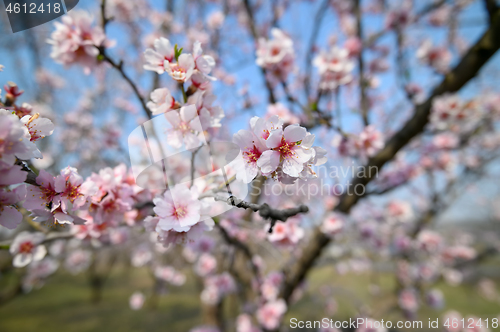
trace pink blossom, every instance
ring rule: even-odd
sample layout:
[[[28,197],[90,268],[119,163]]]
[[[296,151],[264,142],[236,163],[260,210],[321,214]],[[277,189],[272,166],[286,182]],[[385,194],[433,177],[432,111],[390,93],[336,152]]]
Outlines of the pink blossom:
[[[75,275],[80,273],[86,270],[90,266],[92,258],[92,254],[89,250],[77,249],[68,254],[65,261],[65,267],[71,274]]]
[[[261,37],[258,41],[256,53],[256,64],[261,67],[267,69],[272,79],[285,80],[288,74],[292,71],[293,67],[294,57],[293,42],[291,38],[287,36],[284,32],[274,27],[271,31],[272,39],[267,40]]]
[[[344,225],[345,222],[343,217],[338,214],[334,213],[330,213],[325,219],[322,224],[321,227],[321,231],[326,234],[329,235],[333,235],[338,233],[343,229]]]
[[[461,284],[464,278],[463,273],[457,270],[453,269],[444,269],[442,273],[444,279],[449,285],[453,286],[457,286]]]
[[[204,277],[214,272],[217,266],[217,262],[214,256],[210,255],[211,254],[203,253],[199,258],[194,268],[196,273],[201,276]]]
[[[356,143],[357,148],[362,157],[371,157],[373,156],[384,147],[384,141],[382,133],[376,129],[373,125],[368,125],[370,126],[366,126],[359,136],[359,137]]]
[[[433,253],[442,248],[443,242],[443,240],[441,236],[437,233],[433,231],[427,230],[423,230],[418,234],[417,239],[417,244],[419,248],[428,252]]]
[[[453,7],[450,5],[445,3],[430,13],[429,18],[429,23],[434,26],[442,26],[448,23],[449,20],[452,13],[452,11]]]
[[[397,200],[392,200],[386,205],[387,216],[388,220],[392,222],[398,222],[402,223],[410,221],[413,216],[413,210],[411,204],[405,201]]]
[[[207,21],[207,26],[211,29],[215,30],[220,29],[223,25],[225,20],[225,16],[223,12],[219,11],[214,11],[208,16]]]
[[[251,182],[258,174],[259,170],[257,163],[261,156],[264,151],[268,150],[264,140],[260,139],[254,134],[250,131],[246,130],[241,130],[233,135],[233,142],[238,145],[242,153],[243,160],[244,164],[244,171],[238,171],[236,174],[238,180],[243,181],[247,183]]]
[[[262,306],[257,310],[256,315],[257,319],[262,326],[266,329],[271,330],[277,329],[279,327],[281,320],[287,309],[286,303],[282,298],[277,300],[268,302]]]
[[[209,231],[213,228],[214,224],[213,220],[208,219],[193,225],[195,226],[190,227],[189,231],[183,232],[179,232],[174,230],[166,231],[163,230],[158,226],[156,230],[158,234],[158,241],[163,244],[164,248],[168,248],[172,245],[196,245],[202,236],[206,231]]]
[[[348,14],[348,12],[344,9],[341,14],[339,19],[340,23],[340,27],[343,32],[349,37],[353,37],[353,36],[357,35],[357,25],[356,18],[352,15]]]
[[[11,112],[4,109],[0,109],[0,162],[3,162],[9,165],[13,165],[16,161],[16,157],[22,160],[27,160],[35,157],[39,158],[42,157],[35,144],[30,141],[31,137],[28,129],[24,126],[16,115]]]
[[[15,188],[11,191],[6,188],[0,187],[0,225],[1,225],[9,229],[14,229],[21,223],[23,219],[23,215],[17,210],[16,204],[18,204],[25,199],[26,195],[26,188],[23,184]]]
[[[391,11],[387,14],[386,19],[385,25],[387,29],[390,29],[403,28],[410,23],[411,23],[412,17],[409,8],[404,7],[398,8]]]
[[[302,172],[304,165],[311,157],[311,152],[309,149],[305,149],[300,143],[305,138],[307,133],[306,129],[297,125],[290,125],[283,130],[279,129],[273,130],[266,142],[267,147],[271,149],[263,152],[257,163],[264,174],[270,174],[276,171],[278,166],[282,166],[283,172],[292,177],[299,177],[300,172]]]
[[[142,308],[145,301],[145,297],[143,293],[139,292],[134,292],[130,298],[129,301],[129,305],[132,310],[138,310]]]
[[[212,71],[212,70],[215,66],[215,61],[213,57],[209,55],[202,55],[203,51],[201,47],[201,43],[198,41],[196,41],[193,46],[193,56],[195,64],[195,69],[204,74],[204,75],[212,80],[214,80],[215,79],[207,75]]]
[[[217,97],[207,90],[198,90],[192,95],[188,99],[188,104],[195,104],[199,116],[199,120],[203,129],[212,128],[216,128],[221,126],[221,120],[225,117],[224,112],[220,106],[212,106]]]
[[[43,233],[32,233],[24,231],[18,234],[14,239],[9,249],[10,253],[14,256],[13,263],[14,267],[23,267],[29,264],[33,261],[38,261],[42,260],[45,256],[47,252],[45,246],[41,244],[44,241],[45,237]]]
[[[195,62],[193,56],[190,54],[184,54],[179,55],[177,63],[169,62],[165,61],[165,71],[175,80],[180,83],[183,83],[190,79],[194,71],[195,67]]]
[[[74,213],[85,208],[90,204],[90,197],[97,192],[97,188],[92,181],[84,181],[75,168],[68,167],[61,170],[60,174],[54,178],[46,172],[42,170],[37,178],[38,187],[30,186],[25,207],[32,212],[33,220],[38,222],[43,221],[50,223],[55,222],[61,224],[82,223],[85,221]],[[52,202],[50,210],[45,207]]]
[[[435,136],[434,137],[432,142],[434,147],[437,149],[452,149],[457,147],[459,143],[459,138],[455,134],[448,132],[440,134],[439,134]]]
[[[147,63],[144,65],[144,69],[154,71],[159,74],[163,74],[165,71],[169,71],[166,69],[171,67],[169,65],[174,59],[174,48],[171,44],[169,40],[162,37],[155,40],[154,43],[154,49],[147,49],[144,53],[144,57]]]
[[[154,90],[151,94],[151,101],[147,102],[147,106],[151,111],[153,115],[156,115],[164,113],[174,108],[175,101],[170,92],[167,88],[161,88]]]
[[[414,312],[418,309],[419,305],[418,300],[416,293],[413,289],[406,289],[402,291],[401,291],[399,295],[399,305],[402,309],[410,312]]]
[[[153,200],[155,206],[154,210],[160,218],[158,225],[159,228],[165,231],[173,230],[177,232],[187,232],[189,229],[200,221],[200,214],[201,204],[198,200],[198,195],[195,188],[191,190],[183,185],[176,185],[174,188],[167,192],[162,196],[158,197]]]
[[[284,104],[280,103],[277,103],[273,104],[269,104],[267,108],[267,113],[264,119],[268,119],[273,116],[277,116],[284,122],[282,123],[291,124],[295,124],[300,122],[300,119],[289,110]]]
[[[284,279],[284,275],[279,272],[270,272],[266,277],[263,282],[261,286],[260,285],[262,295],[266,301],[272,301],[277,299],[279,294],[280,288]]]
[[[432,47],[432,40],[425,40],[417,51],[417,57],[422,63],[430,66],[434,68],[437,72],[444,73],[448,70],[450,63],[452,59],[452,55],[449,50],[445,47]]]
[[[22,170],[22,166],[18,165],[10,165],[0,160],[0,186],[4,186],[9,185],[21,183],[25,181],[28,173]]]
[[[199,239],[199,240],[194,243],[190,243],[189,246],[194,252],[198,254],[201,253],[209,253],[215,248],[216,244],[214,240],[211,238],[206,236]]]
[[[72,211],[83,208],[85,204],[89,203],[89,197],[97,193],[97,186],[91,181],[84,181],[82,177],[78,173],[77,169],[69,166],[60,171],[60,173],[54,180],[54,189],[58,194],[54,199],[53,209],[60,205],[63,212]]]
[[[311,158],[304,164],[304,168],[300,175],[301,180],[302,179],[317,178],[317,174],[313,171],[312,166],[317,166],[327,163],[327,152],[325,149],[316,146],[312,147],[311,146],[314,140],[314,135],[308,134],[302,143],[303,147],[311,151]]]
[[[287,36],[284,32],[276,28],[272,28],[271,33],[272,39],[268,40],[260,38],[258,42],[256,64],[264,68],[279,64],[286,56],[293,53],[293,43],[292,39]]]
[[[266,141],[269,137],[271,132],[277,129],[281,129],[283,125],[283,121],[276,115],[274,115],[266,119],[255,117],[251,118],[250,122],[251,128],[256,137],[262,140],[262,141]]]
[[[27,115],[21,118],[21,122],[26,126],[31,136],[30,141],[36,141],[40,139],[50,135],[53,133],[54,127],[53,123],[47,118],[39,117],[39,113],[34,114],[36,115],[31,116]]]
[[[131,210],[134,203],[134,188],[128,182],[126,165],[122,164],[113,169],[108,167],[100,170],[98,174],[94,173],[88,178],[86,182],[92,184],[94,191],[97,187],[96,193],[92,196],[90,208],[90,213],[94,219],[94,223],[101,223],[105,221],[113,225],[119,224],[123,219],[125,214]]]
[[[349,50],[333,46],[327,54],[323,51],[313,59],[313,65],[318,68],[318,70],[321,76],[320,88],[326,90],[332,90],[337,88],[338,86],[347,84],[351,82],[353,78],[351,73],[354,68],[354,62],[349,57]]]
[[[350,57],[356,57],[360,55],[363,46],[362,43],[358,37],[351,37],[346,40],[344,44],[344,48],[348,51]]]
[[[291,246],[295,245],[303,238],[305,234],[304,229],[299,226],[299,221],[296,219],[290,219],[285,222],[277,221],[273,229],[272,233],[268,234],[267,238],[271,242],[275,243],[282,246]],[[266,226],[266,230],[268,230],[270,226]]]
[[[134,21],[138,19],[143,18],[148,14],[150,9],[147,1],[143,0],[130,1],[122,0],[112,0],[106,3],[106,13],[107,17],[111,17],[118,22],[122,22],[130,24]]]
[[[449,247],[445,249],[442,253],[442,259],[446,262],[450,263],[454,260],[465,260],[465,261],[473,259],[477,255],[476,250],[470,247],[465,246],[461,245],[457,245],[455,246]]]
[[[138,245],[133,251],[131,255],[131,262],[132,266],[137,267],[142,267],[151,262],[153,258],[153,254],[147,245]]]
[[[113,45],[106,37],[101,27],[94,24],[92,15],[85,11],[73,10],[69,14],[62,17],[62,23],[58,22],[54,23],[56,29],[51,35],[47,42],[52,45],[51,56],[56,62],[68,66],[77,63],[82,65],[86,74],[90,73],[92,69],[98,65],[97,57],[99,53],[98,47],[103,46],[109,47]]]
[[[252,320],[250,315],[246,314],[242,314],[237,317],[236,322],[236,332],[261,332],[261,330],[257,327],[252,324]]]
[[[234,280],[230,274],[226,272],[218,275],[211,276],[205,279],[205,287],[201,294],[202,301],[208,304],[214,304],[219,303],[222,298],[236,290],[236,285]]]
[[[180,286],[184,284],[186,279],[185,275],[177,271],[172,267],[168,266],[158,266],[157,268],[156,266],[154,273],[156,278],[168,282],[173,285],[176,286]]]
[[[27,269],[27,273],[23,279],[23,291],[28,292],[35,286],[42,286],[45,279],[54,273],[58,269],[59,265],[58,261],[49,257],[47,257],[38,261],[34,261],[28,265]]]
[[[166,118],[173,128],[168,133],[168,144],[175,148],[180,148],[184,142],[187,149],[192,149],[198,146],[201,142],[199,137],[199,133],[204,132],[200,122],[195,105],[182,106],[179,111],[176,110],[165,113]]]
[[[476,121],[478,113],[477,105],[473,102],[469,103],[465,103],[457,94],[446,94],[433,99],[433,101],[430,118],[431,127],[435,129],[442,130],[451,129],[449,130],[458,131],[472,126]]]
[[[36,179],[37,186],[30,186],[26,189],[28,189],[26,200],[23,206],[28,210],[45,209],[48,203],[52,202],[55,197],[59,193],[55,191],[54,177],[44,170],[40,170],[39,174]]]

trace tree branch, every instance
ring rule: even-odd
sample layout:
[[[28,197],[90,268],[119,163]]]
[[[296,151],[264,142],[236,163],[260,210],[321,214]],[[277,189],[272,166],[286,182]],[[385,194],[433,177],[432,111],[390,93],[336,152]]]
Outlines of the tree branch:
[[[259,38],[256,27],[255,22],[253,10],[249,1],[250,0],[243,0],[244,7],[246,11],[248,18],[248,23],[250,31],[255,43],[257,43],[257,42]],[[267,72],[265,68],[261,68],[266,87],[268,91],[269,96],[268,99],[269,99],[269,103],[272,104],[276,103],[276,99],[275,97],[273,88],[267,78],[266,73]]]
[[[369,125],[368,114],[369,108],[369,104],[366,92],[367,83],[365,79],[364,70],[363,48],[362,48],[358,57],[359,78],[360,90],[360,107],[363,123],[365,126]],[[354,8],[356,18],[357,26],[357,32],[359,40],[363,40],[363,31],[361,9],[360,0],[356,0]]]
[[[289,218],[294,216],[300,213],[307,213],[309,210],[306,205],[301,205],[297,207],[280,210],[271,208],[267,203],[260,204],[249,203],[237,198],[233,196],[227,198],[219,196],[214,196],[215,201],[223,201],[232,206],[240,208],[253,210],[255,212],[259,211],[259,214],[262,218],[271,220],[271,226],[269,230],[271,234],[276,221],[279,220],[285,222]]]
[[[447,74],[442,81],[432,92],[427,100],[416,107],[413,117],[387,142],[384,148],[375,156],[370,159],[365,167],[375,167],[380,168],[389,161],[413,138],[422,132],[428,121],[433,99],[438,96],[448,92],[456,92],[470,80],[476,76],[478,72],[500,47],[500,11],[496,10],[489,28],[482,36],[468,51],[454,69]],[[316,228],[308,245],[304,249],[302,257],[296,261],[287,274],[285,282],[281,292],[281,297],[288,301],[291,295],[295,289],[305,277],[307,273],[324,249],[330,243],[330,238],[323,234],[320,230]],[[361,196],[345,194],[341,198],[336,210],[347,214],[353,206],[357,203]],[[373,178],[368,176],[364,178],[357,177],[353,181],[353,185],[367,185]]]

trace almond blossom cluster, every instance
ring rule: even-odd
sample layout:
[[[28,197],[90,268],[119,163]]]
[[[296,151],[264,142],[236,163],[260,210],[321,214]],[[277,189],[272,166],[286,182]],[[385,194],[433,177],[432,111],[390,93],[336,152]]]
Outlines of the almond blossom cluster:
[[[481,114],[483,111],[480,104],[474,100],[466,102],[459,96],[455,94],[446,94],[434,99],[433,101],[430,118],[430,127],[437,130],[449,130],[453,132],[459,133],[473,129],[481,118]]]
[[[267,239],[271,242],[282,247],[292,247],[296,246],[301,239],[305,236],[305,232],[303,228],[300,227],[298,219],[290,219],[285,222],[276,222],[273,228],[273,232],[267,234]],[[269,225],[266,225],[266,230],[269,230]]]
[[[26,197],[26,189],[23,184],[12,188],[10,186],[22,183],[26,180],[27,174],[23,169],[21,161],[33,158],[42,158],[42,155],[35,143],[36,141],[52,134],[54,127],[51,121],[48,119],[40,117],[38,113],[32,115],[27,112],[20,113],[21,117],[16,113],[16,105],[9,107],[12,109],[0,109],[0,225],[12,229],[16,228],[22,221],[22,214],[18,211],[19,205]],[[20,94],[10,96],[15,100]]]
[[[367,160],[368,158],[373,156],[384,147],[384,139],[382,133],[376,129],[373,125],[370,125],[365,127],[361,133],[357,136],[353,135],[339,136],[335,139],[333,143],[338,146],[339,155],[360,158],[360,160]]]
[[[294,124],[284,127],[283,122],[278,116],[272,116],[266,120],[258,117],[253,117],[250,122],[251,130],[240,130],[233,137],[233,141],[241,150],[244,165],[237,171],[237,179],[248,183],[260,173],[274,178],[285,183],[291,183],[299,179],[308,179],[316,176],[311,167],[321,165],[327,161],[325,150],[313,145],[316,136],[308,132],[304,127]]]
[[[354,68],[354,63],[350,57],[350,54],[348,50],[344,48],[339,48],[334,46],[327,52],[321,51],[321,53],[314,58],[313,65],[318,68],[319,73],[321,77],[319,87],[324,90],[333,90],[342,85],[350,83],[353,79],[352,72]]]
[[[441,73],[445,73],[449,68],[452,59],[452,55],[450,51],[446,47],[442,46],[433,46],[431,40],[425,40],[421,45],[417,51],[417,57],[422,64],[428,65],[434,68],[437,72]]]
[[[90,203],[90,197],[96,193],[97,189],[93,182],[89,181],[84,181],[75,168],[68,167],[60,171],[59,175],[54,177],[42,169],[39,175],[36,179],[38,186],[28,185],[26,200],[23,206],[30,211],[35,222],[45,222],[49,224],[84,224],[84,219],[78,216],[78,211],[86,210]]]
[[[168,144],[175,148],[180,148],[184,143],[188,149],[196,148],[203,139],[203,133],[212,128],[217,128],[221,126],[220,121],[225,116],[221,107],[213,104],[216,98],[212,93],[212,87],[211,82],[216,79],[210,75],[216,63],[212,56],[204,54],[200,42],[195,42],[193,46],[193,53],[182,53],[182,49],[177,50],[177,45],[172,46],[169,40],[162,37],[154,41],[154,49],[146,49],[144,56],[146,62],[144,69],[154,71],[159,74],[168,73],[174,80],[183,85],[187,83],[192,84],[187,88],[188,94],[184,93],[183,98],[176,100],[169,88],[161,88],[154,90],[151,94],[151,100],[146,104],[154,116],[162,113],[173,128],[169,132]]]
[[[99,47],[110,47],[114,45],[114,42],[108,40],[103,30],[100,26],[94,24],[94,17],[89,13],[82,10],[74,10],[62,17],[62,22],[54,22],[55,30],[48,39],[48,43],[52,45],[52,48],[50,56],[58,63],[68,66],[75,64],[83,66],[85,74],[90,74],[92,70],[98,66]]]
[[[187,244],[195,242],[204,232],[212,229],[214,224],[213,220],[209,216],[209,207],[206,203],[198,200],[198,189],[194,186],[190,189],[183,184],[179,184],[172,189],[165,192],[164,194],[153,199],[153,203],[155,204],[154,211],[157,215],[156,217],[150,217],[144,222],[152,223],[158,235],[159,242],[168,247],[172,244]]]
[[[292,39],[281,30],[277,28],[271,29],[271,39],[259,38],[256,53],[256,64],[261,67],[267,70],[267,76],[270,81],[275,83],[285,81],[289,73],[293,71],[294,67],[295,54],[294,52]]]

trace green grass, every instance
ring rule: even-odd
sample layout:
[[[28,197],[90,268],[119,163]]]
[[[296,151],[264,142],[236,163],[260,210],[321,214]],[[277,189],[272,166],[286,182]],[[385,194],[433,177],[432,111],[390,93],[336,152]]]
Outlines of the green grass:
[[[151,294],[152,280],[145,270],[129,269],[118,269],[112,273],[103,290],[101,303],[91,303],[89,286],[85,275],[73,276],[60,272],[48,280],[47,284],[42,288],[20,296],[0,308],[0,331],[5,332],[86,331],[151,331],[184,332],[195,326],[203,323],[203,314],[200,308],[199,286],[193,277],[189,276],[186,284],[182,287],[171,287],[166,295],[160,297],[157,309],[152,309],[147,303],[142,310],[134,311],[129,308],[128,301],[131,294],[136,291],[143,291],[147,296]],[[301,320],[319,320],[326,316],[324,309],[324,296],[319,285],[327,284],[333,287],[333,296],[339,305],[337,313],[333,318],[344,320],[354,316],[358,308],[365,307],[375,309],[369,313],[378,319],[382,318],[396,321],[402,319],[397,310],[393,310],[395,300],[393,294],[395,286],[393,278],[388,274],[379,275],[376,281],[380,286],[380,293],[376,296],[370,295],[369,287],[374,281],[370,275],[338,275],[332,267],[321,267],[311,273],[308,283],[309,289],[300,301],[294,304],[285,320],[287,327],[292,316]],[[447,304],[446,309],[454,309],[465,315],[475,315],[483,318],[496,317],[500,314],[500,306],[498,302],[487,301],[477,294],[476,287],[467,285],[454,287],[439,283],[438,287],[444,292]],[[437,311],[424,307],[420,312],[418,319],[425,321],[442,316],[443,310]],[[239,309],[228,303],[225,310],[235,314]]]
[[[147,308],[137,311],[131,310],[128,305],[129,298],[133,292],[138,290],[143,291],[147,295],[151,294],[152,281],[148,274],[143,270],[130,269],[128,275],[121,273],[115,273],[111,275],[103,290],[102,299],[98,304],[90,301],[91,295],[85,275],[73,276],[62,273],[57,274],[42,288],[16,298],[0,309],[0,331],[5,332],[76,331],[187,331],[197,324],[201,323],[199,297],[193,289],[193,280],[189,279],[187,285],[181,288],[169,288],[169,294],[160,298],[156,309]]]

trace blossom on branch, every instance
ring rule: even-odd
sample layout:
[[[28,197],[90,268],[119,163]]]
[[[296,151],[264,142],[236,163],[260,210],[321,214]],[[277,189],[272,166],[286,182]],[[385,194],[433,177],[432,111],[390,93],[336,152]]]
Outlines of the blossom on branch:
[[[350,55],[348,49],[333,46],[328,53],[323,51],[313,59],[313,65],[318,68],[321,78],[319,87],[324,90],[333,90],[342,85],[348,84],[352,81],[353,77],[351,73],[354,68],[354,62],[350,59]]]
[[[285,81],[289,73],[293,70],[295,55],[293,48],[293,40],[281,30],[277,28],[272,28],[271,33],[272,39],[259,38],[256,53],[256,64],[261,67],[269,71],[269,75],[272,80]]]
[[[107,39],[103,29],[99,26],[94,24],[94,20],[91,14],[82,10],[74,10],[62,17],[62,23],[58,22],[54,23],[56,29],[51,35],[47,42],[52,45],[52,48],[50,56],[58,63],[68,66],[75,64],[79,64],[83,66],[85,74],[89,74],[99,63],[97,57],[99,53],[98,47],[111,47],[114,43]]]
[[[154,49],[147,49],[144,53],[144,57],[147,63],[144,65],[144,69],[154,71],[159,74],[163,74],[169,66],[169,63],[174,60],[174,48],[168,39],[162,37],[155,40],[154,43]]]
[[[42,260],[45,256],[47,252],[45,246],[41,244],[45,238],[44,234],[40,233],[32,233],[24,231],[18,234],[15,238],[9,249],[10,253],[14,256],[13,263],[14,267],[23,267],[29,264],[33,261],[38,261]]]

